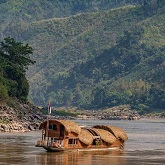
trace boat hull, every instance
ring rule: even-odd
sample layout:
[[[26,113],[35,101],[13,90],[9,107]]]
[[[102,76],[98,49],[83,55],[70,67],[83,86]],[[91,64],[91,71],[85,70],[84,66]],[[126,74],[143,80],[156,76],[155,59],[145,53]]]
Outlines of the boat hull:
[[[73,151],[79,151],[77,152],[82,151],[106,151],[115,150],[119,150],[124,149],[122,147],[118,147],[104,148],[59,148],[48,146],[43,146],[43,148],[49,152],[63,152],[70,151],[68,152]]]

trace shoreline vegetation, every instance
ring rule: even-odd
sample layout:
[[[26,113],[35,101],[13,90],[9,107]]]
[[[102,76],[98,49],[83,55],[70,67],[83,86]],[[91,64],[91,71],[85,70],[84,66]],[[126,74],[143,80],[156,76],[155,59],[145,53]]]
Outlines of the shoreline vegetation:
[[[40,108],[35,106],[31,104],[23,104],[17,103],[17,104],[16,108],[8,107],[10,106],[0,104],[0,132],[25,132],[38,130],[38,128],[41,122],[45,119],[46,119],[47,113],[47,108]],[[118,106],[110,108],[103,110],[82,110],[75,108],[63,108],[56,108],[52,107],[52,112],[50,116],[50,118],[58,119],[71,120],[138,120],[146,118],[164,118],[162,117],[158,114],[154,113],[145,115],[141,115],[135,110],[131,110],[129,105],[121,105],[123,106]]]

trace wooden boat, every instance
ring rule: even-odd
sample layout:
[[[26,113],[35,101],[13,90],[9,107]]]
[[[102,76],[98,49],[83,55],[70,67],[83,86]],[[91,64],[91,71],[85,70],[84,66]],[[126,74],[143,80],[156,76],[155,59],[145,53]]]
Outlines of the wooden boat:
[[[101,125],[96,125],[92,127],[81,127],[76,123],[72,121],[68,120],[62,120],[48,119],[50,120],[46,120],[42,123],[40,125],[39,129],[42,130],[42,136],[41,140],[37,140],[36,147],[42,147],[48,151],[52,151],[56,152],[63,151],[78,150],[76,151],[87,150],[110,150],[116,148],[123,148],[124,146],[124,141],[128,139],[127,135],[124,130],[118,127],[113,126]]]

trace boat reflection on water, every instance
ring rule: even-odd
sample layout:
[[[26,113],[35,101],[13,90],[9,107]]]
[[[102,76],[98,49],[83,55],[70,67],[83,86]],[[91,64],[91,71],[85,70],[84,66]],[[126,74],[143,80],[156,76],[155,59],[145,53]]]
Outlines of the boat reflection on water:
[[[48,152],[41,154],[37,155],[35,160],[36,160],[35,164],[52,165],[56,164],[61,165],[99,165],[112,164],[113,162],[113,165],[125,165],[127,161],[126,160],[126,153],[122,150],[112,150],[110,151],[93,151],[69,152],[59,152],[61,153]]]

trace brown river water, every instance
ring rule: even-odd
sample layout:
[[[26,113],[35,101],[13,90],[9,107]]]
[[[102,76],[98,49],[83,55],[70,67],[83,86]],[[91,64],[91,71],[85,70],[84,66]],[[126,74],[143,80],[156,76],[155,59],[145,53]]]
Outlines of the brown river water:
[[[138,121],[126,121],[96,120],[75,120],[80,125],[90,126],[98,124],[104,124],[118,126],[122,128],[127,132],[129,139],[130,140],[126,141],[124,150],[98,151],[96,152],[92,151],[82,152],[84,151],[78,152],[79,151],[74,152],[52,153],[46,152],[44,149],[35,147],[36,140],[40,138],[41,132],[39,131],[30,132],[22,133],[0,133],[0,165],[165,165],[165,120],[161,119],[142,119]]]

